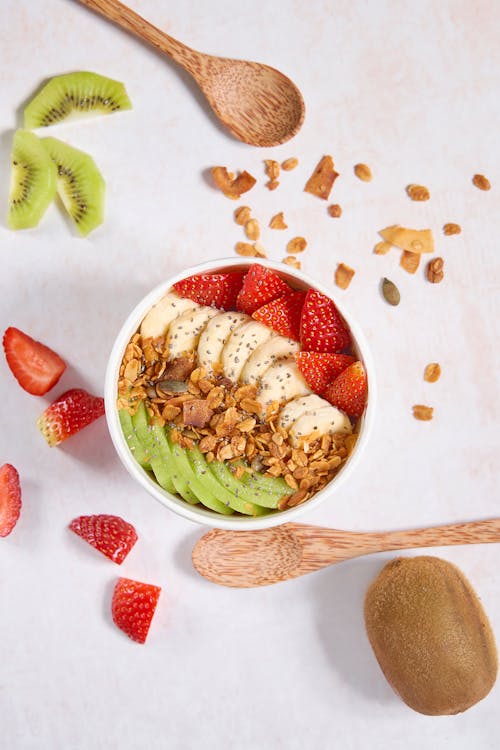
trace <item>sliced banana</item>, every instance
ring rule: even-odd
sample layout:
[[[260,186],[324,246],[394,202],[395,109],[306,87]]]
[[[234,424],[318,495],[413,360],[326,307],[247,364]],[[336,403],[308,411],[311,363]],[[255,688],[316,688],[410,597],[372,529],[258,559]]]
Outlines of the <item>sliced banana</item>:
[[[319,437],[326,434],[332,434],[340,432],[348,434],[352,432],[352,426],[347,415],[332,405],[328,405],[308,412],[299,417],[292,425],[289,430],[289,434],[294,444],[298,443],[300,438],[309,436],[314,433]]]
[[[225,312],[213,317],[207,324],[205,328],[202,332],[198,344],[198,360],[199,366],[204,368],[208,373],[212,373],[213,364],[220,362],[224,345],[235,328],[252,319],[244,313],[232,312]]]
[[[300,349],[299,343],[291,339],[273,333],[269,339],[259,346],[248,359],[241,373],[240,379],[243,383],[256,384],[267,368],[273,364],[277,359],[284,358],[290,358],[294,353]]]
[[[270,338],[272,334],[271,329],[259,322],[250,319],[249,321],[237,327],[231,334],[223,348],[222,352],[221,361],[225,376],[234,382],[238,382],[242,371],[248,359],[255,349]]]
[[[173,292],[169,292],[157,303],[150,310],[142,321],[140,329],[140,333],[143,339],[154,338],[165,335],[171,321],[183,313],[188,310],[193,311],[200,306],[195,302],[186,298],[182,298]]]
[[[281,404],[299,396],[304,396],[312,393],[299,370],[295,361],[293,358],[276,360],[264,373],[260,381],[260,385],[257,395],[257,400],[265,407],[275,400]]]
[[[278,422],[279,426],[284,428],[289,429],[293,423],[303,415],[314,410],[329,406],[329,402],[317,395],[313,394],[302,397],[295,398],[288,402],[283,408],[280,413]]]
[[[196,349],[200,335],[209,320],[220,312],[212,307],[199,307],[194,310],[187,310],[171,322],[166,337],[166,349],[168,347],[169,359],[174,359],[184,355],[192,353]]]

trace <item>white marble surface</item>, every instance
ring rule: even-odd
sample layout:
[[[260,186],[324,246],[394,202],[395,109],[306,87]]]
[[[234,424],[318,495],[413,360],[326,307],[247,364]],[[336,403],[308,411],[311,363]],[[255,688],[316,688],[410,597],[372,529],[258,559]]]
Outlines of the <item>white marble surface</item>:
[[[372,345],[380,384],[379,411],[371,443],[351,483],[305,521],[351,529],[400,528],[498,515],[499,220],[500,8],[496,0],[422,0],[418,3],[389,0],[286,1],[264,2],[130,0],[136,10],[194,47],[212,53],[265,61],[288,73],[302,89],[307,105],[306,123],[292,143],[267,151],[244,146],[223,133],[182,71],[70,0],[2,0],[0,7],[0,198],[5,206],[11,133],[20,121],[20,106],[46,76],[87,68],[125,81],[135,107],[131,113],[58,127],[52,134],[92,153],[108,183],[106,224],[85,241],[74,236],[55,206],[37,230],[15,234],[0,225],[1,271],[0,327],[15,325],[53,346],[70,364],[58,390],[80,385],[101,392],[108,351],[124,317],[141,296],[165,276],[193,263],[230,254],[242,231],[231,221],[234,205],[209,186],[203,174],[214,163],[250,170],[260,182],[246,200],[263,223],[283,209],[291,229],[286,235],[265,229],[262,240],[274,260],[284,257],[285,239],[299,233],[309,240],[302,267],[316,279],[332,278],[336,263],[343,260],[358,271],[349,290],[338,294],[364,327]],[[309,750],[493,748],[498,746],[498,687],[481,703],[460,717],[428,718],[412,712],[390,691],[363,634],[362,603],[367,585],[392,553],[366,558],[275,587],[245,591],[217,588],[193,574],[189,552],[201,530],[165,510],[132,482],[115,455],[103,420],[55,450],[46,447],[33,424],[48,399],[31,397],[17,387],[1,357],[2,419],[0,458],[19,467],[24,491],[23,516],[11,536],[0,541],[1,745],[12,750],[107,750],[219,748]],[[381,258],[372,254],[378,229],[393,223],[432,228],[447,271],[442,285],[428,285],[421,270],[412,278],[399,268],[396,253]],[[164,589],[147,645],[135,645],[114,628],[109,615],[110,592],[119,573],[161,585]],[[95,512],[119,513],[136,525],[141,539],[120,570],[72,536],[65,526],[76,515]],[[433,550],[460,566],[473,583],[500,635],[499,546]],[[331,197],[345,210],[340,221],[328,218],[324,204],[301,190],[322,153],[332,153],[340,174]],[[300,164],[272,194],[265,190],[262,159],[299,156]],[[381,300],[377,284],[386,274],[400,286],[403,302],[393,310]],[[411,203],[403,189],[410,181],[426,184],[433,195],[428,203]],[[428,424],[413,420],[410,406],[420,402],[435,406],[435,419]],[[444,374],[435,386],[422,381],[423,368],[428,361],[440,361]],[[370,164],[375,179],[367,185],[354,178],[352,166],[360,161]],[[470,181],[475,171],[489,176],[491,192],[479,192]],[[451,220],[463,225],[461,236],[443,237],[440,227]]]

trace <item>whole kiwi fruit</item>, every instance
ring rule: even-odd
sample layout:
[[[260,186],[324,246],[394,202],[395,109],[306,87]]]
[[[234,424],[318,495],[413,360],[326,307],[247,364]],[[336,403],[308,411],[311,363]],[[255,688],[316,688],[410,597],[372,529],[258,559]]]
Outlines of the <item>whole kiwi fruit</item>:
[[[397,558],[386,565],[368,589],[365,600],[365,621],[368,637],[382,671],[390,684],[406,704],[416,711],[429,715],[447,715],[463,712],[485,697],[493,687],[497,676],[498,660],[494,636],[487,617],[475,592],[466,578],[456,566],[442,559],[430,556],[419,556],[411,558]]]

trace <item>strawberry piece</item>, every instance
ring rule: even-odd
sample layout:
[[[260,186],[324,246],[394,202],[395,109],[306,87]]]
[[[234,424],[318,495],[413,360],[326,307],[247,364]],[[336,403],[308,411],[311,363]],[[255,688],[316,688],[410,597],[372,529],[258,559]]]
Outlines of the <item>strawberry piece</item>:
[[[8,365],[21,387],[32,395],[45,395],[58,381],[66,368],[65,362],[52,350],[40,342],[35,340],[17,328],[10,327],[5,330],[3,338],[3,345]]]
[[[300,351],[295,354],[296,361],[299,369],[307,383],[316,393],[321,394],[327,386],[344,370],[356,360],[351,355],[316,352],[312,352]]]
[[[236,306],[236,300],[242,286],[243,280],[245,273],[241,272],[230,272],[219,274],[204,274],[192,276],[175,283],[173,286],[177,293],[182,297],[191,299],[201,305],[211,306],[225,310],[234,310]]]
[[[346,412],[349,416],[356,417],[361,416],[366,402],[367,394],[367,380],[364,368],[360,361],[356,361],[347,368],[327,387],[322,395],[327,400],[333,405]]]
[[[243,285],[238,295],[236,305],[238,310],[251,315],[259,308],[277,298],[285,294],[290,292],[291,288],[277,273],[259,264],[253,264],[249,269],[243,280]]]
[[[289,291],[289,292],[259,308],[253,313],[252,317],[261,322],[283,336],[289,337],[297,341],[299,341],[301,313],[305,297],[305,292],[299,291]]]
[[[138,538],[135,528],[119,516],[99,514],[101,515],[80,516],[70,523],[69,528],[88,543],[107,557],[118,564],[122,564]]]
[[[160,587],[125,578],[120,578],[115,587],[112,602],[112,615],[114,623],[133,640],[143,644],[146,640],[151,622],[154,615],[161,589]]]
[[[64,393],[45,410],[37,421],[37,426],[47,441],[50,447],[56,446],[88,425],[104,414],[104,399],[100,397],[95,397],[83,389],[71,389]]]
[[[302,312],[300,332],[300,340],[303,350],[320,352],[337,353],[347,348],[350,342],[350,334],[333,301],[318,291],[310,288],[307,293]]]
[[[15,526],[19,518],[22,504],[21,499],[21,490],[18,472],[11,464],[4,464],[0,469],[0,537],[5,537],[9,535]]]

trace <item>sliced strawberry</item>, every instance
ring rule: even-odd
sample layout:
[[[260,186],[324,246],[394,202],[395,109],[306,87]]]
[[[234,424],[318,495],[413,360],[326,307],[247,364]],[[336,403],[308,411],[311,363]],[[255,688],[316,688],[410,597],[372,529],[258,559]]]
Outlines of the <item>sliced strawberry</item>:
[[[14,327],[8,327],[4,333],[3,344],[7,362],[14,376],[24,390],[34,395],[45,395],[58,381],[66,367],[65,363],[53,350]]]
[[[4,464],[0,469],[0,537],[5,537],[9,535],[15,526],[19,518],[22,504],[21,499],[21,490],[18,472],[11,464]]]
[[[100,514],[100,515],[81,516],[75,519],[70,523],[69,528],[93,547],[118,564],[122,563],[136,542],[138,538],[135,528],[129,523],[117,516]]]
[[[112,615],[114,623],[133,640],[143,644],[146,640],[151,622],[154,615],[161,589],[160,587],[120,577],[115,587],[112,602]]]
[[[181,297],[189,298],[201,305],[211,306],[225,310],[235,310],[236,306],[236,300],[242,286],[243,280],[245,273],[241,272],[229,272],[220,274],[204,274],[192,276],[175,283],[174,288]]]
[[[314,289],[310,289],[307,293],[302,312],[300,339],[303,350],[310,351],[336,353],[347,348],[350,342],[350,334],[344,322],[331,299]]]
[[[299,341],[301,313],[305,297],[305,292],[299,291],[289,291],[289,292],[259,308],[253,313],[252,317],[268,326],[281,335]]]
[[[248,271],[244,278],[242,287],[237,299],[237,309],[251,315],[260,307],[290,291],[291,287],[275,272],[259,264],[253,264]]]
[[[330,383],[344,370],[356,360],[351,355],[300,351],[295,354],[296,361],[299,369],[307,383],[316,393],[321,394],[329,383]]]
[[[64,393],[45,410],[37,421],[37,425],[50,446],[52,447],[59,444],[85,427],[104,414],[104,398],[96,397],[81,389],[72,389]]]
[[[346,369],[327,387],[322,395],[327,400],[333,405],[346,412],[349,416],[356,417],[361,416],[366,402],[367,394],[367,380],[364,368],[360,361],[356,361]]]

